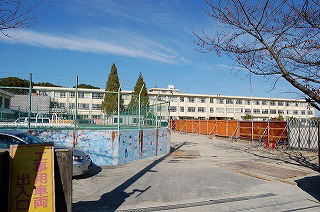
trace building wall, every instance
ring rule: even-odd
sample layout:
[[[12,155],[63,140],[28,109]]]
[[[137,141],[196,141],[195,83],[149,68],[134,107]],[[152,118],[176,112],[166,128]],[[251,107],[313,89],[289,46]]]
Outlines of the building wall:
[[[270,98],[248,97],[234,96],[210,95],[183,93],[178,92],[174,89],[167,89],[153,88],[148,92],[150,105],[152,105],[156,102],[163,103],[161,113],[158,109],[157,115],[162,117],[158,119],[168,119],[168,116],[175,119],[189,118],[208,119],[212,119],[216,118],[221,119],[229,118],[240,119],[247,114],[249,114],[253,116],[255,120],[264,120],[270,118],[277,117],[281,114],[285,117],[293,117],[305,119],[308,118],[315,117],[314,108],[310,107],[309,104],[302,100],[287,99],[281,98]],[[103,99],[95,99],[93,98],[98,92],[103,94],[104,90],[96,89],[79,89],[79,93],[86,93],[85,98],[78,98],[78,104],[87,104],[89,105],[87,109],[78,109],[79,114],[86,115],[87,118],[97,118],[103,115],[100,109],[93,110],[93,104],[101,104]],[[44,89],[50,89],[51,91],[46,93],[54,97],[53,100],[59,103],[64,103],[66,110],[70,110],[69,105],[75,102],[75,98],[70,97],[74,90],[70,88],[47,88],[35,87],[39,94]],[[122,96],[125,106],[129,104],[132,91],[122,91]],[[60,93],[65,93],[62,99]],[[169,104],[171,109],[169,114]],[[180,110],[183,106],[184,111]],[[158,97],[157,102],[155,99]]]

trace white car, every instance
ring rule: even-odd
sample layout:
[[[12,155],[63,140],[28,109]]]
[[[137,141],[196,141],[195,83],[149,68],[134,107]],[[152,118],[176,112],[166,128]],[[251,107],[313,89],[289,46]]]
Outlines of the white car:
[[[34,136],[21,131],[15,130],[0,130],[0,152],[7,151],[9,151],[10,147],[10,145],[18,144],[22,145],[33,144],[45,143],[46,142]],[[81,175],[87,172],[92,166],[92,161],[90,158],[89,154],[87,154],[81,150],[75,149],[73,149],[73,176],[76,176]],[[55,146],[55,148],[65,148],[63,147]]]

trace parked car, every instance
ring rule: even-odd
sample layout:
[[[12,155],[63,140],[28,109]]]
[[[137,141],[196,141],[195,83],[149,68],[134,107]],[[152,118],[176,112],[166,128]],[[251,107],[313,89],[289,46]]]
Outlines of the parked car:
[[[34,136],[24,132],[16,130],[0,130],[0,152],[7,151],[9,151],[10,147],[10,145],[18,144],[22,145],[35,144],[41,144],[46,142]],[[80,150],[73,148],[73,176],[76,176],[81,175],[85,173],[90,169],[92,165],[92,161],[90,158],[89,154],[87,154],[81,150]],[[59,146],[55,146],[55,148],[65,148],[60,146]]]

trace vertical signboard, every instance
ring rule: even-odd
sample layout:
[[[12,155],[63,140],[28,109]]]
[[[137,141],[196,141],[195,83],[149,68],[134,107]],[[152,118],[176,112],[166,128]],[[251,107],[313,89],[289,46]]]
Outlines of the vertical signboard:
[[[11,159],[10,164],[10,177],[9,200],[9,211],[46,211],[55,212],[54,179],[54,148],[52,144],[34,144],[32,145],[12,145],[10,148],[10,155]]]

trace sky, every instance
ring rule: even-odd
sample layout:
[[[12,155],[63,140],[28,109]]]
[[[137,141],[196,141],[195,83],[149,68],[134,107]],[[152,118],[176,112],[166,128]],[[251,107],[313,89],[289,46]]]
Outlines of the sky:
[[[251,76],[251,78],[245,77],[247,72],[240,69],[240,77],[234,73],[238,70],[232,60],[224,55],[218,56],[215,52],[201,53],[195,43],[196,38],[193,32],[200,34],[202,30],[209,34],[213,34],[220,26],[204,13],[208,8],[204,0],[163,0],[159,1],[149,0],[92,0],[88,1],[78,0],[46,0],[36,9],[39,13],[32,27],[9,31],[11,38],[0,35],[0,77],[14,76],[26,79],[32,72],[34,82],[49,82],[67,87],[73,87],[78,74],[80,83],[90,84],[104,89],[112,63],[116,64],[120,81],[123,81],[123,89],[132,90],[141,71],[148,89],[155,86],[165,88],[170,84],[182,92],[201,94],[214,94],[243,96],[297,98],[301,97],[296,89],[283,80],[279,81],[273,90],[273,83],[261,77]]]

